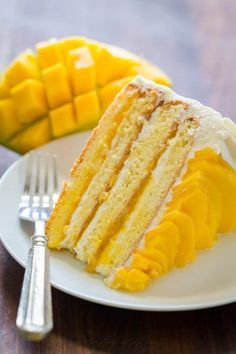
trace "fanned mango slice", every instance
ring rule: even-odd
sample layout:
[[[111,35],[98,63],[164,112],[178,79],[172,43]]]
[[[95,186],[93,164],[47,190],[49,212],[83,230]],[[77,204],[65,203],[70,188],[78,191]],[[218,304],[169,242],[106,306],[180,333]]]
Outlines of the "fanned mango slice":
[[[235,173],[228,164],[227,168],[215,163],[203,161],[199,161],[191,165],[191,168],[195,170],[197,169],[202,171],[212,182],[216,184],[221,193],[222,208],[221,209],[221,219],[219,224],[219,228],[218,232],[227,232],[231,231],[236,228],[236,218],[232,218],[232,215],[236,215],[236,202],[235,204],[236,196],[236,184]]]
[[[222,159],[217,153],[213,152],[213,151],[211,148],[207,147],[202,150],[196,151],[195,154],[194,158],[192,159],[188,162],[189,166],[190,167],[192,167],[190,166],[198,161],[204,160],[206,161],[213,162],[221,164],[223,160]],[[186,174],[186,176],[191,169],[189,168]],[[185,176],[184,177],[185,179]]]
[[[150,282],[150,277],[144,272],[138,269],[134,268],[128,269],[124,267],[121,267],[116,273],[114,278],[112,282],[112,287],[115,289],[119,289],[126,290],[131,292],[140,291],[144,290],[148,285]]]
[[[138,73],[159,83],[171,85],[171,81],[160,69],[125,50],[80,36],[72,36],[59,40],[55,38],[36,44],[35,52],[28,50],[21,54],[7,67],[0,80],[0,105],[5,107],[0,116],[0,122],[3,121],[0,142],[9,147],[15,135],[22,134],[22,130],[28,130],[30,125],[39,121],[44,117],[48,117],[49,121],[50,139],[58,138],[66,134],[80,130],[93,128],[98,122],[102,114],[123,86],[134,78]],[[27,148],[23,148],[22,143],[17,148],[17,139],[14,144],[14,150],[28,152]],[[38,133],[34,145],[37,140],[38,146],[45,143],[45,139],[40,140]],[[5,103],[1,104],[6,99],[12,100],[14,108]],[[29,148],[30,144],[25,144]]]
[[[200,248],[201,241],[200,236],[202,233],[202,228],[206,221],[208,210],[208,198],[207,196],[202,190],[198,189],[193,189],[189,194],[185,195],[184,196],[181,201],[181,210],[185,212],[187,215],[191,215],[192,220],[193,220],[195,232],[195,238],[196,248]]]
[[[184,266],[194,259],[197,251],[211,247],[216,239],[217,233],[221,231],[228,232],[236,228],[236,202],[236,171],[214,151],[210,147],[196,152],[194,158],[188,161],[187,170],[181,180],[172,190],[172,199],[166,206],[159,224],[146,232],[142,248],[135,251],[127,263],[128,265],[122,268],[116,272],[114,277],[116,289],[135,291],[143,290],[149,283],[148,279],[143,275],[147,275],[149,279],[158,278],[166,271],[175,266],[180,267]],[[130,274],[136,274],[137,270],[142,272],[137,274],[139,281],[138,286],[134,286]],[[164,254],[168,260],[168,268],[165,268],[165,259]],[[113,281],[110,285],[113,287]]]
[[[197,249],[200,250],[206,249],[211,247],[215,238],[215,236],[211,231],[209,225],[207,225],[206,223],[202,225],[200,232],[198,236],[198,238]]]
[[[203,193],[207,191],[204,185],[205,181],[205,176],[200,172],[202,171],[195,171],[195,172],[189,175],[185,175],[182,182],[173,187],[173,196],[174,196],[170,203],[167,204],[167,208],[169,205],[174,205],[180,207],[181,203],[181,198],[185,198],[186,195],[190,193],[194,190],[197,189],[202,191]]]
[[[203,192],[208,194],[210,204],[214,205],[214,208],[217,220],[221,220],[221,194],[219,189],[218,189],[216,184],[201,171],[199,170],[189,177],[192,178],[198,183],[198,188],[200,188]],[[190,179],[186,177],[183,183],[187,182]],[[218,224],[217,227],[218,229]]]
[[[208,227],[209,231],[205,228],[206,232],[205,237],[198,238],[204,240],[201,247],[199,248],[207,248],[211,247],[217,236],[218,228],[219,230],[219,225],[221,218],[221,207],[222,209],[221,195],[220,191],[217,187],[210,179],[205,176],[204,181],[204,185],[207,189],[208,193],[208,209],[206,221],[206,226]],[[204,233],[204,230],[201,231]],[[199,173],[203,173],[201,172],[199,171]],[[209,237],[206,236],[208,235]]]
[[[136,251],[136,254],[140,255],[144,257],[149,261],[151,261],[159,265],[160,265],[160,273],[159,275],[165,274],[167,272],[168,268],[168,259],[164,252],[163,252],[159,249],[157,249],[153,247],[151,247],[142,249]],[[150,276],[151,274],[151,268],[150,270]]]
[[[206,225],[208,225],[210,231],[211,237],[211,244],[208,246],[210,247],[215,239],[217,235],[216,235],[219,225],[219,219],[217,210],[217,206],[215,206],[214,202],[210,202],[208,206],[208,210],[206,222]]]
[[[145,234],[145,248],[154,248],[159,249],[167,256],[168,260],[168,267],[169,269],[174,266],[177,253],[177,248],[180,242],[180,238],[179,231],[176,225],[172,222],[164,222],[152,229]]]
[[[178,210],[173,210],[172,212],[166,213],[160,222],[168,221],[172,221],[178,228],[180,237],[180,242],[175,261],[175,265],[178,267],[182,267],[194,259],[195,255],[195,233],[194,224],[192,219],[189,215],[182,211]]]
[[[134,268],[142,271],[149,275],[152,278],[159,278],[162,274],[163,273],[162,266],[159,262],[144,256],[145,255],[138,254],[134,254],[131,265],[132,269],[134,269]]]

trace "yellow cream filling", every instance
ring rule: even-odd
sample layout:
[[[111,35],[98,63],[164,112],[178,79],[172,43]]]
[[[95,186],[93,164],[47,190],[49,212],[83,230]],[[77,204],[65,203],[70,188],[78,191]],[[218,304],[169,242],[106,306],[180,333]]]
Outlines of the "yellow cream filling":
[[[108,277],[119,265],[124,263],[132,251],[136,248],[139,241],[145,231],[152,221],[171,187],[174,183],[176,178],[179,174],[183,163],[191,148],[194,138],[193,132],[190,133],[190,128],[195,130],[197,122],[187,119],[178,125],[177,132],[169,141],[164,152],[158,161],[144,187],[141,191],[135,204],[130,212],[128,212],[121,229],[111,239],[101,253],[97,262],[96,271]]]
[[[211,247],[216,239],[218,233],[226,233],[236,229],[236,171],[214,151],[208,147],[195,153],[195,157],[188,161],[187,171],[182,178],[181,182],[174,187],[172,192],[172,200],[167,204],[162,217],[158,226],[148,231],[144,236],[144,242],[142,247],[135,250],[126,266],[121,267],[117,269],[109,283],[111,287],[118,289],[132,291],[139,291],[147,287],[152,278],[158,278],[174,267],[182,267],[194,260],[197,251]]]
[[[106,198],[110,189],[112,188],[116,180],[117,175],[122,167],[128,155],[132,145],[140,132],[145,121],[150,119],[151,114],[157,104],[157,95],[155,91],[153,94],[145,95],[134,102],[125,115],[125,119],[122,120],[113,139],[109,150],[97,173],[90,182],[90,184],[85,192],[73,214],[70,222],[65,230],[65,234],[66,238],[62,242],[61,246],[72,250],[76,243],[79,239],[82,232],[89,223],[99,206]]]
[[[176,130],[176,123],[175,118],[183,115],[186,106],[179,102],[171,103],[164,104],[158,107],[152,115],[149,121],[145,123],[138,137],[133,143],[128,157],[125,162],[113,187],[109,192],[107,199],[98,207],[96,213],[87,227],[82,233],[78,242],[74,248],[77,258],[90,265],[96,261],[98,255],[103,248],[112,237],[115,224],[121,220],[129,204],[138,192],[142,183],[149,177],[157,161],[165,150],[166,143]]]
[[[87,144],[79,160],[75,163],[71,172],[71,178],[70,182],[66,183],[52,214],[48,221],[46,228],[46,232],[49,240],[49,248],[60,248],[60,245],[64,238],[64,232],[80,200],[90,183],[92,179],[96,174],[108,153],[110,146],[118,128],[130,107],[137,99],[139,95],[138,88],[130,88],[128,85],[121,94],[116,98],[116,105],[112,104],[105,114],[99,125],[93,134],[93,136]]]

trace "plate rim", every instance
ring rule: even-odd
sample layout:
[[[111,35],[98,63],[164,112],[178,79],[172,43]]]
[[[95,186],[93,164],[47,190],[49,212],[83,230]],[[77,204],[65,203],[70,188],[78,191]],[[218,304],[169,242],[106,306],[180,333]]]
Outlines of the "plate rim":
[[[225,297],[221,299],[211,300],[204,302],[196,302],[185,304],[158,304],[156,305],[124,303],[124,301],[119,302],[119,301],[107,299],[98,298],[95,296],[85,294],[87,293],[81,292],[79,293],[64,286],[55,281],[51,280],[50,282],[53,287],[65,293],[84,300],[102,305],[121,309],[152,312],[170,312],[187,311],[198,310],[222,306],[236,302],[236,296],[231,296]],[[3,232],[0,232],[0,239],[3,246],[13,259],[24,268],[26,264],[15,252],[14,253],[7,243]],[[1,189],[3,182],[7,179],[9,174],[27,157],[28,153],[27,153],[11,164],[3,174],[0,179],[0,189]],[[38,148],[34,149],[34,151],[42,150],[41,149],[43,146],[44,150],[48,146],[71,137],[67,136],[52,141]],[[88,133],[88,131],[72,134],[75,135],[79,135],[82,133]]]

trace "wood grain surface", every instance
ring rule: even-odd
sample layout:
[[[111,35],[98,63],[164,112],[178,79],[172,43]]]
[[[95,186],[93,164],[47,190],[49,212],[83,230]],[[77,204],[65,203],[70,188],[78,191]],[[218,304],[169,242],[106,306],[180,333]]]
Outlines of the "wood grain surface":
[[[236,119],[235,99],[236,75],[236,0],[230,0],[70,0],[43,0],[39,1],[23,0],[0,0],[0,70],[20,51],[50,37],[77,34],[82,34],[101,40],[114,43],[142,55],[163,67],[173,79],[175,90],[184,95],[196,98],[222,112],[223,115]],[[0,354],[75,353],[122,353],[200,354],[215,354],[236,353],[236,304],[208,310],[174,313],[149,313],[115,309],[86,302],[53,289],[53,303],[55,327],[53,333],[42,343],[28,343],[18,336],[15,326],[15,319],[23,274],[23,270],[0,245]],[[0,172],[1,174],[20,156],[0,147]]]

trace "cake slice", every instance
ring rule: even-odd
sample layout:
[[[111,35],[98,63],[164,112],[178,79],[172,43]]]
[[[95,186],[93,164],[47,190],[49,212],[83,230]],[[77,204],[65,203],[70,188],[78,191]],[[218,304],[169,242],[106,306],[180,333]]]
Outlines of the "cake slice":
[[[218,233],[226,233],[236,228],[236,129],[234,123],[228,119],[222,118],[220,114],[196,101],[179,96],[170,89],[138,77],[123,88],[109,107],[72,168],[70,181],[66,183],[56,206],[47,224],[47,232],[50,247],[59,249],[64,248],[69,249],[78,259],[86,264],[86,269],[99,273],[103,276],[107,285],[112,288],[131,291],[143,290],[153,278],[158,278],[174,267],[182,267],[192,261],[200,250],[211,247],[216,239]]]

